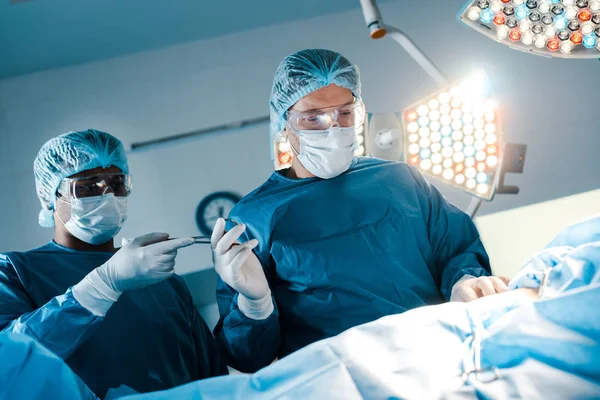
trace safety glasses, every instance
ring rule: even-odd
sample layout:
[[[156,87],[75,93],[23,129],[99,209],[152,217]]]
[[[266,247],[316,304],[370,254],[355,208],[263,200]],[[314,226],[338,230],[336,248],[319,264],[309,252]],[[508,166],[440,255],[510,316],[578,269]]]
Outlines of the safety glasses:
[[[83,198],[101,196],[109,192],[109,191],[118,197],[126,197],[131,193],[132,187],[131,175],[122,173],[105,173],[97,175],[73,178],[66,178],[62,180],[57,191],[61,195],[65,197],[78,198]]]
[[[365,115],[365,107],[363,103],[356,99],[352,104],[302,112],[292,110],[288,110],[285,115],[288,126],[295,132],[305,130],[313,130],[317,131],[330,130],[333,126],[348,127],[359,127],[364,123]]]

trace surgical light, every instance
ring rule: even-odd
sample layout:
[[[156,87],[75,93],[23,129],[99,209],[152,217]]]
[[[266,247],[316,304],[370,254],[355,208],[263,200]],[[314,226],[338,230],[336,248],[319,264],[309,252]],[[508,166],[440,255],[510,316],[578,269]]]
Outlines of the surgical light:
[[[591,35],[588,35],[584,37],[583,41],[583,45],[587,48],[594,48],[597,44],[597,39],[595,36]]]
[[[443,89],[417,102],[402,112],[404,129],[411,133],[412,124],[411,117],[415,112],[423,118],[431,119],[432,113],[438,112],[435,106],[439,104],[440,122],[439,131],[432,132],[431,137],[417,142],[412,141],[410,135],[405,138],[405,147],[412,157],[407,160],[423,173],[438,178],[465,191],[477,197],[489,200],[493,197],[498,170],[498,149],[502,149],[499,120],[498,105],[494,102],[487,75],[481,70],[476,70],[460,83]],[[487,151],[493,146],[492,152]],[[490,157],[494,158],[488,163]]]
[[[394,114],[401,123],[403,134],[403,159],[426,174],[449,183],[474,196],[466,211],[469,216],[474,217],[483,199],[491,200],[495,193],[518,193],[518,187],[503,186],[505,172],[522,173],[526,146],[507,143],[503,143],[498,113],[499,106],[493,101],[486,74],[480,72],[472,74],[458,85],[449,86],[447,78],[417,45],[401,30],[383,23],[375,0],[360,0],[365,20],[372,38],[388,37],[397,42],[418,65],[443,89],[414,104],[401,112]],[[500,34],[498,41],[512,42],[519,46],[546,45],[547,40],[545,34],[554,21],[554,16],[547,16],[551,8],[561,1],[554,0],[552,5],[546,0],[478,0],[469,2],[462,16],[469,20],[468,26],[488,24],[494,27],[485,26],[493,35]],[[422,134],[419,123],[413,133],[408,129],[410,124],[417,121],[418,117],[426,117],[428,121],[429,136]],[[430,139],[424,140],[412,136],[418,130],[420,137]],[[540,14],[540,9],[548,8],[546,12]],[[467,168],[471,178],[466,178]],[[508,169],[504,163],[508,157]],[[415,144],[419,149],[411,149]],[[478,149],[474,149],[476,140]],[[561,9],[555,8],[557,14]]]
[[[292,151],[291,146],[287,139],[283,137],[273,141],[274,144],[273,149],[275,169],[282,169],[291,167],[293,159],[293,155]]]
[[[593,33],[595,25],[591,23],[587,23],[582,26],[581,31],[584,35],[589,35]],[[599,14],[599,18],[600,20],[600,16]]]
[[[570,0],[555,1],[545,0],[513,0],[489,1],[469,0],[458,16],[463,23],[481,33],[499,42],[518,50],[548,57],[575,58],[600,58],[600,0],[587,1],[581,0],[576,1]]]

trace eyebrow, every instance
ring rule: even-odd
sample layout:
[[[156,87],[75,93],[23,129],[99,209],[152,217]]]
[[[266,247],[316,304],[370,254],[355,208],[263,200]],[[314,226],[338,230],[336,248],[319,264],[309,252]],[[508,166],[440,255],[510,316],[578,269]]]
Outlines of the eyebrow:
[[[326,107],[314,108],[302,111],[293,109],[293,105],[290,109],[290,111],[293,111],[303,113],[316,111],[320,110],[333,108],[337,107],[341,107],[351,105],[355,103],[355,101],[354,99],[351,101],[343,104],[330,106]]]

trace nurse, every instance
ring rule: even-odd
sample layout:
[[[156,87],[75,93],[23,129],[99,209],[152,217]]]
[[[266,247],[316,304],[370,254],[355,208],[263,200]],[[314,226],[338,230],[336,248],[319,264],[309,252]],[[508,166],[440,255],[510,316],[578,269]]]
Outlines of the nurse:
[[[173,274],[177,249],[193,244],[192,238],[168,240],[169,234],[154,233],[135,238],[118,250],[114,246],[114,237],[120,230],[127,217],[127,200],[132,188],[127,159],[122,143],[116,138],[104,132],[89,130],[61,135],[47,142],[41,149],[34,163],[34,170],[37,193],[42,205],[39,221],[43,227],[54,227],[54,239],[44,246],[25,252],[11,252],[0,255],[0,331],[30,336],[63,359],[98,397],[105,397],[109,390],[145,392],[167,389],[199,379],[226,374],[228,369],[218,356],[212,334],[194,306],[190,293],[182,279]]]
[[[295,155],[291,168],[273,173],[266,182],[243,199],[229,215],[238,225],[226,227],[224,219],[217,222],[212,239],[214,265],[220,277],[217,290],[221,318],[214,333],[230,365],[245,372],[252,372],[313,342],[336,335],[351,327],[421,306],[441,303],[449,300],[468,301],[507,290],[505,281],[491,276],[489,260],[474,224],[468,216],[451,204],[413,168],[403,163],[356,157],[357,133],[365,118],[358,68],[340,54],[329,50],[314,49],[300,51],[285,58],[277,69],[270,98],[271,136],[282,135],[289,141]]]

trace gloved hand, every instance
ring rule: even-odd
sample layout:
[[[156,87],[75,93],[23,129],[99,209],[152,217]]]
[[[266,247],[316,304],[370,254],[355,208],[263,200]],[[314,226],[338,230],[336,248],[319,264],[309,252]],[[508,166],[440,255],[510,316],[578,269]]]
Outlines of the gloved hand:
[[[238,239],[247,227],[243,223],[236,226],[228,232],[225,232],[225,219],[219,218],[216,223],[211,238],[211,244],[215,269],[223,281],[239,293],[238,300],[238,307],[247,317],[255,319],[265,319],[273,312],[274,306],[271,297],[271,292],[263,269],[258,259],[252,250],[258,245],[258,241],[253,239],[243,244],[238,243]]]
[[[507,285],[510,279],[504,277],[484,276],[476,278],[469,275],[466,275],[454,285],[452,289],[450,301],[465,302],[469,302],[476,299],[487,296],[508,291]]]
[[[80,304],[95,314],[103,316],[110,307],[124,291],[141,288],[167,279],[173,275],[176,255],[179,248],[194,244],[194,238],[184,238],[168,240],[169,235],[165,233],[152,233],[135,238],[128,242],[105,263],[92,271],[80,282],[73,287],[72,291],[75,298]]]

